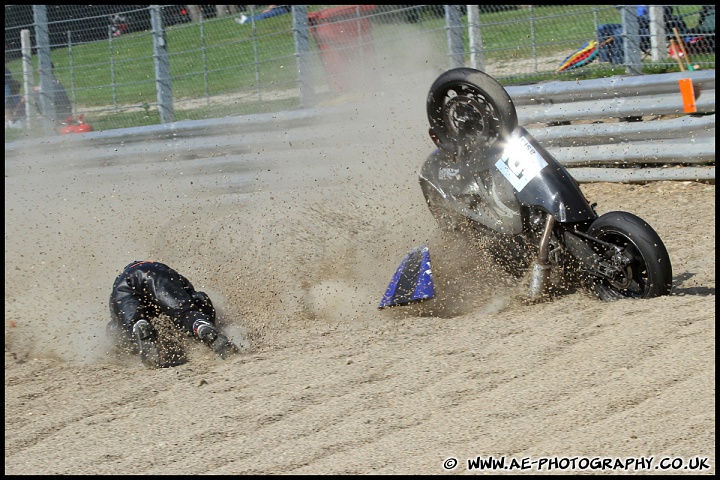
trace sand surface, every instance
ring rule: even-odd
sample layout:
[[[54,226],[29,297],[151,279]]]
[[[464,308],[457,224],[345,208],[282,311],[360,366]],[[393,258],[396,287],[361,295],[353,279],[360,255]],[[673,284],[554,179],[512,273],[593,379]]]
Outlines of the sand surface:
[[[428,77],[400,94],[376,91],[346,113],[299,122],[281,122],[219,134],[214,132],[157,139],[59,140],[6,148],[5,173],[5,474],[344,474],[471,473],[466,462],[479,456],[526,462],[527,473],[540,473],[540,459],[558,459],[550,473],[567,473],[567,459],[653,459],[652,469],[638,470],[582,469],[580,473],[715,473],[715,185],[691,182],[659,182],[642,185],[602,183],[581,186],[600,213],[620,209],[640,215],[657,230],[669,250],[674,272],[672,295],[651,300],[604,302],[579,290],[533,306],[522,301],[523,286],[497,269],[476,245],[439,234],[422,198],[416,175],[431,146],[423,107]],[[224,362],[192,339],[175,338],[188,356],[184,365],[149,371],[134,357],[114,352],[103,331],[109,317],[107,301],[114,278],[129,261],[147,258],[167,262],[209,294],[220,311],[220,323],[242,348],[242,353]],[[429,244],[439,296],[420,307],[378,310],[377,305],[397,265],[412,247]],[[664,457],[695,467],[699,458],[708,469],[655,470]]]

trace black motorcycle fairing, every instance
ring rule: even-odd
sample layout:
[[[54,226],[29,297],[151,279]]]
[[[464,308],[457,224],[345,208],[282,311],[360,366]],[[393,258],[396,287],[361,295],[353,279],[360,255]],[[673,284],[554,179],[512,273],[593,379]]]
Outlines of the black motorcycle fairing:
[[[453,211],[475,223],[500,233],[517,235],[522,232],[523,223],[520,203],[516,200],[512,187],[494,166],[489,161],[484,169],[479,169],[473,159],[457,161],[457,157],[452,153],[439,148],[429,156],[422,167],[419,176],[425,198],[431,209],[444,206],[446,210]],[[441,197],[444,205],[429,205]],[[431,188],[436,192],[428,192]]]
[[[597,214],[582,192],[577,182],[564,167],[544,148],[538,143],[524,127],[518,126],[514,131],[501,157],[495,164],[498,169],[512,185],[521,204],[531,207],[539,208],[551,214],[559,222],[565,224],[591,221],[597,218]]]

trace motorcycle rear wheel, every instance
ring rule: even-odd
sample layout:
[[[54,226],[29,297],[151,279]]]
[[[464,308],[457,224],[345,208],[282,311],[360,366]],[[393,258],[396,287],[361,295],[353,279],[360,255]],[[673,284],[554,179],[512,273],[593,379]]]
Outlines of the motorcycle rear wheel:
[[[516,109],[508,93],[498,81],[484,72],[471,68],[462,67],[449,70],[438,77],[430,88],[427,100],[427,113],[431,131],[438,139],[441,148],[447,148],[459,141],[463,142],[468,135],[476,141],[481,140],[490,147],[498,139],[507,138],[518,125]]]
[[[602,300],[609,301],[624,298],[651,298],[669,294],[672,286],[672,270],[670,258],[666,248],[656,231],[644,220],[628,212],[614,211],[605,214],[596,219],[590,226],[588,232],[591,236],[620,248],[619,252],[611,247],[595,244],[593,249],[603,258],[603,265],[610,266],[611,273],[596,281],[594,286],[596,292]]]

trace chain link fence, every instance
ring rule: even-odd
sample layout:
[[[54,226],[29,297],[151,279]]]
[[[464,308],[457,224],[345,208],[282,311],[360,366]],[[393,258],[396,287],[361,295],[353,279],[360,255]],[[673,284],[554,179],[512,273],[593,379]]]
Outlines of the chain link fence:
[[[715,69],[714,6],[700,5],[651,6],[642,12],[635,6],[592,5],[502,6],[420,5],[334,5],[252,6],[214,5],[112,6],[5,5],[6,45],[6,141],[8,126],[58,133],[78,125],[80,115],[96,130],[101,130],[319,106],[337,101],[357,89],[381,89],[386,84],[402,82],[406,77],[463,65],[481,68],[507,85],[567,78]],[[8,97],[8,74],[21,86]]]

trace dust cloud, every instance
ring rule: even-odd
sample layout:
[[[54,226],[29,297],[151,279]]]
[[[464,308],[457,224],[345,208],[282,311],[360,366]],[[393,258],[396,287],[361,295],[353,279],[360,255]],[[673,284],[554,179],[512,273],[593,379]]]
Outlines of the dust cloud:
[[[203,131],[170,137],[149,134],[136,138],[53,138],[46,142],[6,147],[6,317],[14,322],[9,337],[12,350],[25,357],[45,355],[81,362],[108,360],[104,327],[108,320],[107,300],[113,280],[125,265],[140,258],[166,262],[188,277],[196,288],[209,294],[219,312],[218,321],[246,350],[270,345],[287,330],[315,322],[347,321],[376,315],[377,302],[399,261],[410,248],[428,241],[437,227],[427,211],[415,177],[422,161],[432,148],[427,132],[424,98],[438,68],[411,69],[411,65],[427,63],[426,49],[397,44],[405,61],[393,63],[387,57],[377,58],[366,73],[350,72],[354,87],[333,97],[350,105],[330,119],[270,123],[265,131]]]

